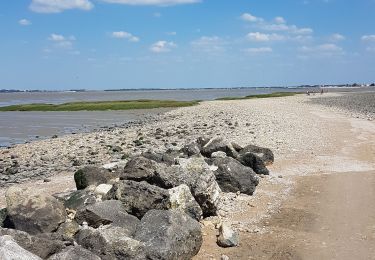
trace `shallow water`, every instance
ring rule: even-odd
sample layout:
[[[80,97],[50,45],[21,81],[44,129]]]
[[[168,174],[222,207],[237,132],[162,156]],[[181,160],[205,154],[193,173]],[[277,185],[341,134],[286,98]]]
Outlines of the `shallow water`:
[[[104,126],[111,126],[128,123],[132,121],[143,119],[148,115],[154,115],[165,112],[171,109],[152,109],[149,110],[115,111],[104,112],[100,111],[96,112],[81,111],[77,112],[0,112],[0,146],[10,146],[14,144],[22,143],[29,141],[53,136],[54,135],[61,135],[82,132],[88,132]]]

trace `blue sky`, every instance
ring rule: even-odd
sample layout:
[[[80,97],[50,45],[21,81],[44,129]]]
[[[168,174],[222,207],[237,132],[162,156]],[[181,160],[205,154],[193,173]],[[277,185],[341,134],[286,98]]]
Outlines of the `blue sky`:
[[[310,84],[362,82],[369,83],[375,81],[375,21],[373,17],[375,9],[375,0],[176,0],[1,0],[0,5],[0,88],[31,89],[65,89],[162,88],[272,86]]]

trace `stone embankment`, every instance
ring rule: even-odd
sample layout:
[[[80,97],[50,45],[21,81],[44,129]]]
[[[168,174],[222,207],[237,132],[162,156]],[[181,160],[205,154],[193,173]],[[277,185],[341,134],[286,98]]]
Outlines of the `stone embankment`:
[[[249,145],[244,147],[220,137],[207,138],[201,137],[178,150],[170,149],[162,153],[149,151],[102,167],[86,166],[76,171],[74,175],[77,190],[66,193],[57,193],[53,195],[37,194],[29,188],[11,187],[6,192],[7,207],[0,212],[0,259],[6,259],[168,259],[190,259],[199,252],[203,239],[201,221],[211,216],[216,216],[223,205],[221,200],[224,193],[230,193],[252,195],[260,181],[259,176],[270,174],[266,166],[274,162],[274,154],[270,149]],[[217,244],[222,247],[232,247],[238,245],[240,238],[238,233],[225,221],[216,223],[219,233]]]

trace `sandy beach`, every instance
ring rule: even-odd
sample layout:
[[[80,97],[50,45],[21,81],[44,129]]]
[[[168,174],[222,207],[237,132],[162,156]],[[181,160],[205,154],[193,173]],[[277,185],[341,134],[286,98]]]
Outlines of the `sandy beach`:
[[[66,136],[18,145],[12,148],[0,150],[0,206],[5,207],[4,191],[11,185],[35,187],[36,192],[53,193],[74,190],[73,172],[85,165],[101,165],[120,161],[130,156],[151,150],[163,152],[168,149],[177,149],[201,136],[220,136],[244,146],[252,144],[270,148],[275,153],[275,162],[270,168],[270,176],[263,176],[253,196],[230,193],[222,194],[219,215],[201,221],[203,229],[203,245],[199,253],[194,259],[220,259],[224,254],[231,259],[375,259],[375,208],[373,204],[375,197],[375,129],[373,95],[366,97],[368,104],[365,110],[355,108],[362,105],[360,101],[355,101],[353,106],[341,106],[342,94],[325,94],[324,97],[300,95],[292,97],[251,100],[219,101],[206,101],[197,106],[176,109],[159,116],[155,116],[146,123],[134,124],[124,127]],[[216,245],[217,230],[215,225],[221,221],[229,222],[240,235],[240,246],[231,248],[221,248]],[[16,172],[12,175],[4,172],[13,165]]]

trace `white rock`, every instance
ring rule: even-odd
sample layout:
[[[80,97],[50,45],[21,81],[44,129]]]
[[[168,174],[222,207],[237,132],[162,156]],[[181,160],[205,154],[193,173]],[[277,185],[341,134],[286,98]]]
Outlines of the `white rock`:
[[[119,169],[120,168],[125,167],[125,166],[128,161],[126,160],[122,160],[122,161],[110,163],[103,165],[102,168],[109,170]]]
[[[221,151],[216,151],[218,152],[215,152],[211,154],[211,158],[226,158],[227,156],[225,152]]]
[[[0,259],[3,260],[41,260],[41,258],[24,249],[20,246],[13,240],[11,236],[4,235],[6,236],[0,236]]]
[[[113,185],[109,184],[101,184],[96,187],[94,192],[99,195],[105,196],[103,195],[105,195],[112,189]]]
[[[238,233],[231,228],[229,224],[225,223],[223,223],[220,228],[219,231],[219,236],[217,242],[219,246],[224,247],[233,247],[238,245],[239,243],[239,238]]]

